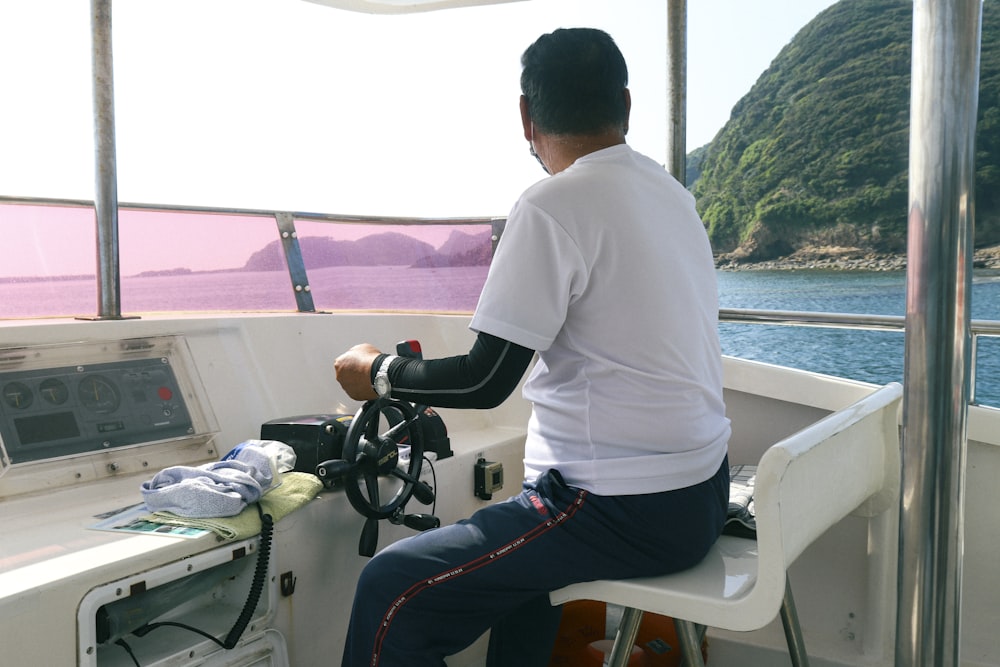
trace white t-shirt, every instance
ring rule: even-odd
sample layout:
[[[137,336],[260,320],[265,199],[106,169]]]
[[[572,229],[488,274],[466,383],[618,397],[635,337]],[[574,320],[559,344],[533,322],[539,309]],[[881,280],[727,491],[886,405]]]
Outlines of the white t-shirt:
[[[714,264],[708,239],[691,195],[657,163],[622,144],[586,155],[565,170],[530,187],[511,210],[470,327],[538,351],[539,358],[524,387],[524,397],[533,403],[525,451],[526,475],[530,480],[550,468],[558,469],[567,483],[605,496],[650,493],[686,487],[708,479],[717,471],[726,453],[730,429],[722,397],[721,353],[717,333],[718,303]]]

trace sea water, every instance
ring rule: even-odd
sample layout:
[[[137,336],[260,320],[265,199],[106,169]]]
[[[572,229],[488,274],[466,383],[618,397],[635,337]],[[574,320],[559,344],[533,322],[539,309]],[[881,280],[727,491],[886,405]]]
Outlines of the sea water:
[[[720,325],[720,340],[725,354],[880,384],[903,379],[904,351],[904,333],[892,331],[869,331],[829,328],[780,326],[734,323]],[[803,311],[904,316],[906,292],[904,272],[800,271],[762,271],[718,272],[720,307],[725,308]],[[975,402],[1000,407],[1000,340],[982,335],[978,341],[975,392]],[[1000,320],[1000,276],[992,271],[974,275],[972,294],[972,319]]]

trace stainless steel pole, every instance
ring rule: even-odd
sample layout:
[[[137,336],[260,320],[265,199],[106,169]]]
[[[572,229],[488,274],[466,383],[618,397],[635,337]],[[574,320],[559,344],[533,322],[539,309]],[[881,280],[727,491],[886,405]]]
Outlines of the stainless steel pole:
[[[686,47],[686,0],[668,0],[667,11],[667,48],[668,52],[667,75],[668,94],[667,99],[668,130],[667,141],[667,169],[681,184],[686,184],[686,73],[687,68]]]
[[[118,213],[113,76],[111,0],[91,0],[92,59],[95,148],[95,205],[97,240],[98,319],[117,319],[121,318],[118,231]]]
[[[959,663],[967,409],[970,392],[970,307],[974,210],[974,145],[978,98],[981,0],[914,0],[911,94],[907,295],[906,302],[904,426],[896,648],[897,667],[957,667]]]

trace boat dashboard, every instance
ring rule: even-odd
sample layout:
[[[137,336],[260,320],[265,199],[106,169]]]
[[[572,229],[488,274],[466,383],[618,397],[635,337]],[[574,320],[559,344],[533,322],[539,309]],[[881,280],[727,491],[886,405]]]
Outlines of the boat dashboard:
[[[282,432],[301,439],[337,418],[349,420],[361,406],[345,397],[333,377],[332,361],[338,352],[363,339],[388,347],[399,337],[417,335],[429,351],[471,345],[466,318],[406,316],[389,319],[407,328],[386,332],[386,317],[283,314],[216,316],[200,315],[113,321],[12,322],[0,324],[0,458],[0,513],[6,532],[0,547],[0,627],[6,654],[20,664],[69,664],[95,666],[321,664],[340,652],[355,579],[367,559],[358,550],[366,519],[350,506],[342,485],[331,481],[309,502],[275,523],[268,556],[260,558],[261,538],[157,524],[143,505],[140,487],[158,472],[172,466],[198,467],[215,462],[236,445]],[[421,485],[435,490],[432,508],[413,498],[407,513],[434,512],[441,521],[452,522],[519,489],[524,435],[525,406],[515,403],[490,412],[442,411],[435,423],[446,445],[431,447],[420,475]],[[233,647],[225,649],[195,633],[168,626],[138,638],[131,632],[154,619],[183,622],[218,637],[226,637],[247,604],[249,622]],[[414,532],[407,524],[379,520],[378,547]],[[259,576],[260,597],[251,605],[247,594]],[[389,498],[398,481],[384,478],[380,483]],[[482,492],[483,470],[491,471],[489,493]],[[306,636],[329,637],[321,642],[302,640]]]

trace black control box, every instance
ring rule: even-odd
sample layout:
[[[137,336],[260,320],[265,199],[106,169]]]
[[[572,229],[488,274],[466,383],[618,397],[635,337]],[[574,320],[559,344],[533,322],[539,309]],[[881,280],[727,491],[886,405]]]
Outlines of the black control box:
[[[320,462],[341,458],[347,432],[353,419],[353,415],[339,414],[319,414],[282,418],[261,424],[260,439],[280,441],[292,447],[296,454],[295,471],[315,474],[316,468]]]

